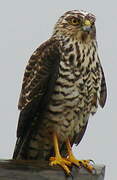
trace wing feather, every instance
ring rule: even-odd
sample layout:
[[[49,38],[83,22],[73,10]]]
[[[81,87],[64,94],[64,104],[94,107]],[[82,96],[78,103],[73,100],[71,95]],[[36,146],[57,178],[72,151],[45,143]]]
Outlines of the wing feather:
[[[101,66],[102,77],[101,84],[100,97],[99,102],[101,107],[103,108],[105,104],[107,97],[107,90],[105,78],[104,73],[102,68]]]
[[[21,110],[17,129],[17,137],[23,137],[27,132],[30,128],[30,127],[33,122],[34,117],[37,112],[40,113],[44,110],[48,103],[50,97],[52,93],[54,86],[56,80],[58,75],[59,64],[60,56],[58,46],[59,45],[57,40],[51,38],[51,39],[47,41],[43,44],[34,52],[29,61],[24,74],[23,82],[20,96],[19,101],[18,108]]]

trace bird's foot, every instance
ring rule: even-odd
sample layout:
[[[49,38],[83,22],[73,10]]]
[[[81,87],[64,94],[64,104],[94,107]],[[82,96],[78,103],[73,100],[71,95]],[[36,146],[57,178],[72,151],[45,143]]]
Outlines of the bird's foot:
[[[69,176],[71,172],[70,171],[68,167],[69,166],[71,166],[71,162],[68,160],[64,158],[63,159],[60,155],[60,157],[50,157],[50,164],[51,166],[56,165],[58,165],[62,167]]]
[[[87,169],[88,171],[93,172],[94,168],[90,162],[92,161],[88,160],[78,160],[73,156],[75,155],[70,155],[72,156],[68,156],[67,159],[67,160],[71,162],[71,164],[73,164],[80,168],[83,167]]]

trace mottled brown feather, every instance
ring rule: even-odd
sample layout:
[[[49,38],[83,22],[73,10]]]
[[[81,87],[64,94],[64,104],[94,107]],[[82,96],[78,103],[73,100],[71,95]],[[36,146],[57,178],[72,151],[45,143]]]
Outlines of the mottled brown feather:
[[[47,105],[49,101],[50,95],[52,93],[54,86],[54,84],[57,78],[58,73],[60,56],[58,48],[58,41],[53,38],[51,38],[51,39],[47,41],[38,48],[37,49],[31,57],[25,71],[23,82],[21,93],[19,101],[19,106],[18,106],[21,111],[20,113],[17,131],[17,135],[18,137],[23,136],[27,132],[38,109],[38,112],[42,112],[42,111]],[[32,62],[34,62],[33,66],[32,67]]]
[[[102,68],[101,67],[102,73],[102,77],[101,84],[100,97],[99,102],[101,107],[103,108],[106,102],[107,96],[107,90],[105,78],[104,73]]]

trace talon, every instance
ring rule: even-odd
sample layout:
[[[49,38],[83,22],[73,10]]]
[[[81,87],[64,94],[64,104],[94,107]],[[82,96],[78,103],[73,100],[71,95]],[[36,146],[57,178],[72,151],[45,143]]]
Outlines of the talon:
[[[50,162],[51,160],[50,164],[52,165],[53,164],[57,165],[55,164],[62,164],[60,163],[68,165],[69,167],[71,164],[72,163],[64,158],[60,157],[58,158],[54,157],[50,157]]]
[[[69,138],[66,143],[68,152],[68,155],[67,160],[71,162],[71,164],[73,164],[80,168],[82,167],[82,166],[88,170],[88,171],[93,172],[94,168],[91,164],[90,165],[91,160],[77,160],[73,154],[71,145],[70,144]]]
[[[70,171],[68,167],[67,168],[67,164],[69,167],[71,164],[72,163],[68,161],[64,158],[60,157],[59,158],[55,157],[51,157],[50,160],[50,164],[51,166],[55,165],[59,165],[60,166],[64,169],[67,174],[70,174]]]
[[[90,163],[90,160],[80,160],[81,163],[83,167],[87,169],[88,171],[93,172],[94,168]]]
[[[90,161],[93,165],[94,164],[96,163],[91,159],[89,159],[89,163]]]

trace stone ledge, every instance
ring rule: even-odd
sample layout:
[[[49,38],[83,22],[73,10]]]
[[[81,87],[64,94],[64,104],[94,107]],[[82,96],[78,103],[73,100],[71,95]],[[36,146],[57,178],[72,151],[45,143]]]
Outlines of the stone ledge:
[[[104,180],[105,170],[105,166],[103,165],[94,165],[95,171],[93,174],[89,172],[85,169],[84,168],[78,169],[78,168],[74,166],[72,169],[72,176],[66,176],[63,170],[59,167],[50,167],[47,162],[43,161],[32,161],[14,160],[0,160],[0,180]]]

